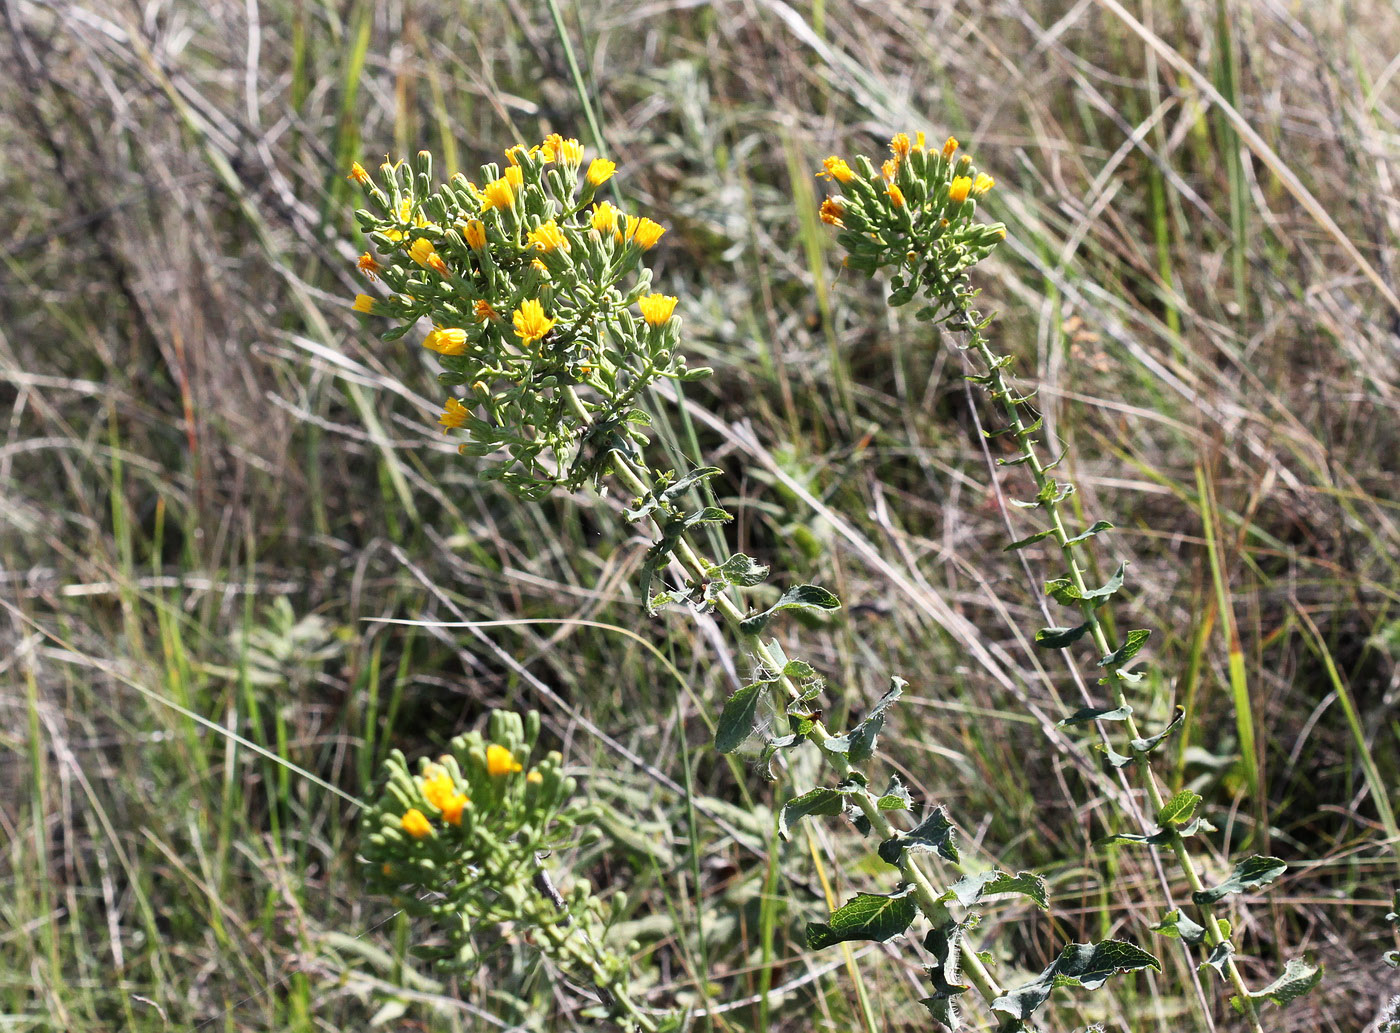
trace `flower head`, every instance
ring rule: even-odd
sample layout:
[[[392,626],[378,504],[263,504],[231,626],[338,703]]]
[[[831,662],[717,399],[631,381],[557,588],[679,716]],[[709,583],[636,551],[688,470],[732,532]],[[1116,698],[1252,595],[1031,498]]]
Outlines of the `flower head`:
[[[421,788],[425,799],[442,813],[444,820],[453,825],[460,825],[463,810],[470,798],[458,790],[449,772],[435,765],[437,771],[423,780]]]
[[[823,159],[822,170],[815,175],[819,177],[827,177],[845,184],[855,178],[855,174],[848,164],[842,159],[834,155]]]
[[[664,227],[648,218],[628,215],[624,217],[626,221],[626,229],[623,239],[627,241],[635,241],[644,250],[648,250],[655,245],[666,231]]]
[[[426,266],[445,278],[450,275],[450,270],[440,255],[435,252],[428,257],[426,262]]]
[[[552,318],[546,316],[539,301],[534,299],[523,300],[520,306],[513,314],[513,324],[517,335],[524,343],[528,344],[541,339],[550,331],[556,321]]]
[[[591,218],[591,224],[593,228],[601,233],[606,233],[615,231],[619,212],[606,200],[595,204]]]
[[[400,201],[397,211],[398,221],[404,223],[408,223],[411,218],[413,210],[413,205],[410,199],[406,198]]]
[[[415,839],[420,839],[432,834],[432,827],[425,815],[416,808],[410,808],[402,817],[400,823],[402,829]]]
[[[554,162],[559,160],[561,149],[564,141],[561,135],[557,133],[551,133],[543,140],[540,148],[541,154],[546,162]]]
[[[354,311],[364,314],[374,314],[376,310],[376,303],[374,298],[365,294],[357,294],[353,306]]]
[[[959,145],[955,137],[949,136],[945,142],[942,149],[942,156],[945,161],[951,160]]]
[[[843,226],[842,218],[845,210],[842,204],[834,198],[826,198],[822,203],[819,214],[822,222],[830,225]]]
[[[564,140],[559,151],[559,159],[561,163],[576,167],[582,162],[583,154],[583,145],[576,139],[570,138]]]
[[[949,187],[949,199],[954,202],[960,203],[966,200],[972,187],[973,182],[971,178],[966,176],[958,176],[953,179]]]
[[[893,182],[898,172],[899,162],[896,158],[892,158],[885,161],[881,167],[881,173],[886,182]]]
[[[596,188],[608,180],[615,172],[616,166],[613,161],[603,158],[595,158],[589,165],[586,175],[587,183]]]
[[[504,154],[510,166],[519,166],[520,155],[528,153],[524,144],[515,144],[505,150]]]
[[[532,784],[539,784],[543,782],[543,776],[541,772],[537,770],[531,770],[526,776],[526,781]]]
[[[497,777],[517,773],[522,770],[522,765],[515,759],[510,750],[503,746],[494,743],[488,746],[486,753],[486,763],[488,774]]]
[[[478,219],[470,219],[462,230],[464,238],[469,247],[475,250],[481,250],[485,248],[486,244],[485,228],[483,223]]]
[[[357,161],[352,161],[349,173],[346,178],[358,184],[364,185],[370,181],[370,176],[362,165]]]
[[[515,202],[515,191],[508,178],[502,177],[486,184],[483,190],[482,211],[493,209],[503,209],[512,207]]]
[[[490,303],[484,299],[478,299],[474,304],[474,316],[477,321],[482,322],[499,320],[499,315]]]
[[[438,421],[444,428],[444,434],[451,430],[460,428],[470,416],[470,412],[457,398],[449,397],[445,404],[445,408]]]
[[[988,192],[995,184],[993,177],[984,173],[979,173],[974,182],[972,188],[972,192],[973,196],[980,196]]]
[[[423,347],[443,355],[456,355],[461,354],[466,350],[467,340],[467,332],[459,328],[436,327],[424,338]]]
[[[541,251],[546,253],[558,250],[568,250],[569,245],[567,240],[555,221],[551,219],[527,234],[528,241]]]
[[[667,296],[657,293],[652,293],[640,299],[638,305],[644,319],[650,326],[660,326],[670,320],[674,311],[678,298],[671,296]]]
[[[504,173],[504,178],[507,180],[514,191],[519,191],[523,185],[523,173],[518,165],[512,165],[507,167]]]
[[[377,261],[368,251],[361,255],[357,261],[357,267],[369,280],[375,280],[382,267]]]
[[[409,255],[419,266],[427,266],[429,258],[435,254],[435,248],[431,241],[419,236],[410,246],[408,250]]]
[[[926,134],[922,131],[918,131],[916,134],[914,147],[918,152],[923,153],[926,148]]]
[[[903,208],[906,202],[902,191],[897,185],[891,184],[887,188],[886,192],[890,199],[893,206],[897,208]]]
[[[897,160],[902,161],[908,157],[911,149],[911,141],[907,134],[903,133],[899,133],[893,137],[890,143],[890,149]]]

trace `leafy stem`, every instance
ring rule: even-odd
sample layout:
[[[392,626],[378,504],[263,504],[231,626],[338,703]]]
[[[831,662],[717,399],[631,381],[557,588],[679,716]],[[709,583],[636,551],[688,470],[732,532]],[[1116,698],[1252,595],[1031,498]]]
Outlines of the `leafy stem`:
[[[1099,614],[1104,603],[1092,594],[1075,549],[1087,539],[1076,540],[1067,529],[1059,504],[1065,496],[1048,471],[1055,465],[1042,462],[1034,436],[1041,423],[1038,418],[1027,421],[1028,400],[1011,389],[1003,372],[1008,360],[996,354],[981,331],[986,322],[969,304],[968,292],[958,292],[954,319],[949,324],[968,333],[967,349],[975,351],[988,371],[976,379],[1001,407],[1020,454],[1010,461],[1028,468],[1037,489],[1036,500],[1049,521],[1049,534],[1060,550],[1077,607],[1089,637],[1099,651],[1105,672],[1101,682],[1109,688],[1117,711],[1122,714],[1127,733],[1134,741],[1143,738],[1128,701],[1127,684],[1136,679],[1124,670],[1131,658],[1113,659],[1122,655]],[[1223,970],[1238,995],[1252,1033],[1264,1033],[1254,999],[1234,959],[1229,933],[1210,903],[1195,903],[1203,921],[1205,944],[1212,949],[1225,945]],[[1162,839],[1174,854],[1194,896],[1206,892],[1187,842],[1174,821],[1162,822]],[[1133,753],[1153,814],[1161,814],[1166,803],[1147,752]]]
[[[801,699],[803,690],[784,672],[785,663],[779,659],[757,633],[746,631],[742,625],[748,614],[725,592],[714,597],[715,608],[729,624],[744,648],[769,670],[778,674],[772,688],[776,711],[786,718],[788,705]],[[939,927],[951,919],[944,897],[913,853],[905,850],[896,865],[909,886],[918,909],[933,926]],[[815,746],[844,782],[850,782],[857,771],[844,752],[833,748],[833,737],[818,717],[806,718],[805,738]],[[878,797],[864,785],[864,777],[848,795],[880,840],[889,840],[902,834],[881,809]],[[977,954],[969,949],[962,954],[961,969],[989,1006],[1005,992]],[[645,499],[654,489],[641,469],[620,452],[612,455],[612,470],[621,486],[632,494]],[[714,564],[706,562],[695,550],[684,531],[675,541],[674,556],[688,577],[698,582],[707,579]],[[572,408],[582,421],[592,418],[577,394],[570,389],[566,394]],[[1018,1019],[1001,1028],[1010,1033],[1026,1028]],[[962,874],[960,864],[948,862],[954,870]],[[666,532],[656,520],[658,533]]]

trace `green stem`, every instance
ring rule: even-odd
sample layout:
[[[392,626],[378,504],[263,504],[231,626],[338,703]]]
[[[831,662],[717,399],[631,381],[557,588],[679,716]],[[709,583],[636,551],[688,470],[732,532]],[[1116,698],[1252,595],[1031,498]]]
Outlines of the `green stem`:
[[[797,685],[782,672],[784,666],[758,635],[746,632],[741,627],[746,614],[727,594],[715,599],[715,607],[731,626],[742,643],[764,666],[778,675],[775,691],[779,713],[786,713],[786,702],[798,699],[801,693]],[[952,917],[933,882],[912,854],[906,850],[902,855],[897,866],[906,882],[912,887],[912,895],[920,911],[935,926],[945,925]],[[961,955],[961,969],[988,1005],[1005,992],[974,951],[965,949]],[[851,794],[851,798],[881,840],[897,836],[900,832],[879,807],[877,797],[864,787]],[[845,753],[833,749],[829,741],[832,737],[820,720],[814,719],[806,736],[841,777],[848,780],[855,771]],[[613,457],[613,472],[623,487],[631,494],[644,498],[652,493],[653,487],[626,457],[616,452]],[[705,562],[697,553],[683,533],[677,540],[674,555],[688,576],[698,581],[708,579],[708,571],[714,564]],[[572,388],[565,393],[571,409],[581,420],[590,421],[591,416]],[[1025,1028],[1020,1021],[1011,1020],[1001,1028],[1010,1033]],[[954,870],[961,872],[961,867],[953,863]]]
[[[1050,521],[1052,537],[1059,546],[1072,584],[1082,596],[1089,589],[1056,500],[1054,485],[1035,447],[1034,432],[1022,419],[1023,400],[1013,393],[1003,374],[1004,361],[994,353],[977,327],[982,320],[964,302],[960,310],[971,333],[969,347],[975,350],[988,369],[987,392],[1000,402],[1027,468],[1031,471],[1045,512]],[[1205,889],[1185,839],[1170,821],[1163,830],[1168,834],[1168,842],[1193,894]],[[1232,956],[1225,961],[1226,974],[1242,1002],[1252,1033],[1264,1033],[1252,996]],[[1081,599],[1079,608],[1095,646],[1105,658],[1116,650],[1092,602]],[[1229,940],[1211,904],[1196,904],[1204,924],[1206,944],[1213,947]],[[1165,801],[1146,754],[1138,756],[1144,787],[1155,814],[1160,812]],[[1116,706],[1127,709],[1126,683],[1117,664],[1107,666],[1104,681],[1111,689]],[[1125,724],[1131,738],[1140,738],[1140,730],[1129,709]]]

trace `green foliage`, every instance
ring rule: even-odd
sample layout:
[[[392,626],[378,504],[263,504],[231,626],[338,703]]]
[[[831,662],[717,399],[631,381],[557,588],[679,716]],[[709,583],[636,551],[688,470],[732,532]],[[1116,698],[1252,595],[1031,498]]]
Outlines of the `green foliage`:
[[[1095,944],[1072,943],[1034,980],[1004,995],[993,1002],[993,1009],[1019,1020],[1029,1019],[1049,998],[1054,989],[1065,987],[1082,987],[1090,990],[1099,989],[1112,975],[1141,970],[1161,971],[1160,963],[1149,953],[1125,941],[1110,940]]]
[[[904,886],[889,894],[861,893],[832,913],[829,923],[810,923],[807,928],[807,944],[814,949],[821,949],[845,941],[860,940],[885,941],[906,931],[918,913],[918,908],[912,897],[912,887]]]
[[[1217,886],[1194,893],[1193,900],[1198,904],[1211,904],[1231,894],[1237,894],[1269,884],[1279,877],[1287,868],[1287,864],[1277,858],[1255,855],[1237,863],[1230,875]]]

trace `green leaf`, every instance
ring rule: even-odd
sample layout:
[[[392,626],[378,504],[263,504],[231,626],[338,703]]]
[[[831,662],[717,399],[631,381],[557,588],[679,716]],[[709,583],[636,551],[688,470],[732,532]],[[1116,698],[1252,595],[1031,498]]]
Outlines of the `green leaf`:
[[[969,990],[968,985],[959,982],[959,964],[960,942],[965,925],[951,920],[943,925],[932,927],[924,937],[923,944],[937,963],[925,968],[935,993],[921,1001],[929,1010],[934,1019],[955,1032],[961,1027],[953,999]]]
[[[911,810],[913,806],[912,795],[898,775],[891,775],[890,781],[884,793],[878,798],[877,805],[880,810]]]
[[[1121,588],[1124,582],[1126,563],[1121,563],[1116,572],[1105,585],[1097,589],[1081,591],[1067,578],[1055,579],[1046,583],[1045,588],[1046,594],[1051,596],[1060,604],[1071,605],[1080,602],[1088,602],[1096,608],[1102,605]]]
[[[827,739],[824,745],[828,751],[845,753],[852,763],[861,763],[873,755],[884,720],[884,715],[890,706],[900,698],[907,682],[897,676],[892,679],[892,687],[875,705],[862,721],[854,728],[845,734]]]
[[[779,834],[786,839],[789,835],[791,827],[804,817],[812,815],[834,816],[840,813],[844,805],[844,794],[829,788],[816,788],[790,801],[781,808],[779,819]]]
[[[829,923],[810,923],[807,927],[807,942],[810,949],[820,949],[841,942],[856,940],[884,941],[905,932],[917,914],[917,906],[911,894],[912,887],[906,886],[889,895],[861,893],[832,913]]]
[[[1191,945],[1196,945],[1203,941],[1205,934],[1205,928],[1183,914],[1180,909],[1173,909],[1167,913],[1159,924],[1153,927],[1154,931],[1164,936],[1180,939]]]
[[[1152,834],[1117,833],[1103,838],[1097,842],[1104,844],[1120,842],[1155,845],[1166,845],[1171,843],[1176,835],[1184,838],[1194,835],[1199,831],[1214,831],[1215,827],[1203,819],[1198,818],[1181,827],[1163,828]]]
[[[722,470],[717,467],[701,467],[686,474],[673,483],[657,492],[658,498],[667,501],[673,500],[686,491],[708,479],[721,474]]]
[[[999,870],[990,871],[964,876],[946,890],[940,900],[955,900],[964,907],[971,907],[987,896],[999,893],[1016,893],[1028,897],[1042,910],[1048,910],[1048,898],[1045,884],[1041,876],[1028,872],[1019,872],[1014,876]]]
[[[1034,980],[995,999],[991,1004],[994,1010],[1020,1020],[1027,1020],[1048,999],[1054,988],[1066,986],[1080,986],[1092,990],[1099,988],[1113,975],[1123,972],[1147,969],[1161,971],[1160,965],[1153,955],[1128,942],[1109,940],[1094,945],[1074,943],[1067,945],[1057,959]]]
[[[1171,822],[1186,822],[1190,820],[1198,804],[1202,801],[1202,797],[1189,790],[1182,790],[1164,803],[1157,816],[1157,824],[1164,826]]]
[[[1286,964],[1284,972],[1277,980],[1268,986],[1248,994],[1249,998],[1256,1001],[1270,1001],[1280,1007],[1285,1007],[1293,1001],[1309,992],[1320,984],[1324,968],[1302,959],[1290,959]],[[1244,1003],[1239,996],[1233,996],[1230,1002],[1237,1012],[1244,1014]]]
[[[721,578],[728,584],[743,587],[752,587],[758,585],[768,576],[769,568],[753,560],[745,554],[740,553],[731,556],[716,567],[712,573]]]
[[[687,516],[683,522],[683,528],[690,529],[705,524],[715,524],[726,523],[732,520],[733,516],[722,508],[708,506]]]
[[[767,610],[749,617],[742,621],[740,625],[741,631],[746,634],[759,634],[777,612],[792,609],[804,609],[830,612],[842,608],[839,599],[827,589],[812,585],[803,585],[787,590],[780,598],[778,602]]]
[[[1037,631],[1035,637],[1035,643],[1043,648],[1056,649],[1066,648],[1084,636],[1090,628],[1089,621],[1074,627],[1055,627],[1043,628]]]
[[[1151,629],[1135,629],[1127,632],[1124,642],[1119,648],[1101,658],[1098,662],[1099,667],[1118,667],[1124,665],[1138,653],[1151,635]]]
[[[959,858],[955,840],[955,828],[948,818],[944,809],[940,805],[916,827],[883,841],[878,849],[879,856],[888,864],[897,866],[907,850],[935,851],[956,864]]]
[[[1090,723],[1096,721],[1117,721],[1126,720],[1133,712],[1133,708],[1129,705],[1115,708],[1094,708],[1090,707],[1082,708],[1057,723],[1057,727]]]
[[[1003,548],[1003,551],[1015,551],[1040,541],[1050,536],[1054,533],[1054,528],[1041,531],[1024,538],[1011,543]]]
[[[1072,545],[1076,545],[1087,541],[1103,531],[1111,529],[1115,526],[1106,520],[1098,520],[1091,527],[1081,534],[1067,540],[1067,544]]]
[[[727,754],[735,751],[757,730],[758,724],[757,716],[761,693],[771,685],[771,681],[759,680],[738,690],[728,698],[721,713],[715,739],[716,749],[721,753]]]
[[[1131,739],[1128,744],[1131,753],[1127,755],[1119,754],[1107,743],[1095,744],[1095,748],[1099,749],[1105,753],[1110,764],[1115,767],[1120,768],[1132,762],[1134,758],[1151,752],[1173,732],[1184,723],[1185,710],[1178,705],[1173,719],[1163,731],[1151,737]]]
[[[1198,971],[1202,971],[1207,967],[1213,968],[1224,978],[1227,963],[1234,954],[1234,948],[1232,942],[1226,939],[1215,945],[1210,951],[1205,961],[1198,966]]]
[[[1273,882],[1287,869],[1286,863],[1275,857],[1255,855],[1237,864],[1228,878],[1215,887],[1193,893],[1193,901],[1199,906],[1213,904],[1226,896],[1261,887]]]

